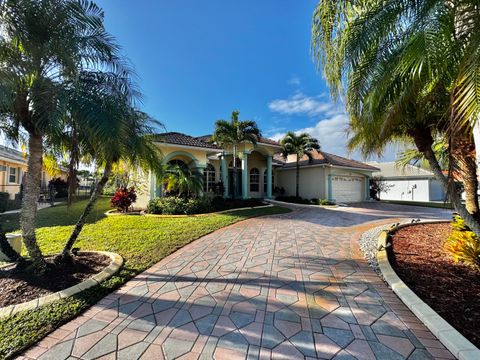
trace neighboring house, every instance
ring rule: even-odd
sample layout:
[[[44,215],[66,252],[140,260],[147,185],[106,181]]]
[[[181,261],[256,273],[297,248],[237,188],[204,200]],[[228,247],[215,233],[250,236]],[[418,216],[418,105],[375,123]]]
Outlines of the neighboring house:
[[[376,162],[368,163],[380,169],[380,171],[373,173],[373,176],[379,176],[383,177],[389,189],[385,192],[380,192],[380,200],[422,201],[426,202],[431,201],[444,201],[446,197],[441,184],[435,177],[431,171],[413,165],[409,165],[402,167],[397,166],[395,162],[386,162],[382,163]]]
[[[354,202],[366,200],[369,196],[368,185],[368,180],[372,173],[378,169],[363,163],[319,151],[315,152],[313,161],[309,162],[306,158],[301,160],[300,167],[300,196],[307,198],[320,198],[340,202]],[[295,195],[295,156],[289,156],[286,160],[280,155],[281,147],[279,143],[270,139],[261,138],[256,145],[249,143],[240,144],[236,160],[238,165],[237,193],[243,198],[272,198],[274,189],[282,187],[285,191],[285,195]],[[220,181],[223,185],[225,198],[233,195],[233,158],[232,149],[228,147],[222,148],[211,142],[211,135],[195,137],[176,132],[156,135],[157,144],[163,155],[163,163],[187,165],[192,170],[203,172],[204,178],[204,192],[211,192]],[[164,196],[164,185],[150,173],[149,182],[149,191],[137,200],[138,206],[145,206],[149,199]]]
[[[10,198],[14,199],[16,194],[20,193],[21,186],[24,179],[24,176],[27,170],[27,162],[26,155],[17,150],[0,145],[0,192],[6,192],[10,194]],[[54,177],[59,177],[65,180],[67,179],[67,171],[64,169],[58,169],[58,173],[53,176],[49,175],[45,170],[42,172],[41,183],[41,188],[47,188],[49,181]]]

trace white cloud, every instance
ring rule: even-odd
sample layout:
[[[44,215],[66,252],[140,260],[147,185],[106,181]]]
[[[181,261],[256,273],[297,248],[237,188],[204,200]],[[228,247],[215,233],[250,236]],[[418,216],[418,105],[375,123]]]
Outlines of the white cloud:
[[[291,77],[287,82],[288,84],[293,86],[298,87],[301,85],[301,81],[299,77],[294,75],[294,76]]]
[[[322,95],[315,97],[307,96],[300,92],[299,92],[287,99],[275,99],[268,104],[270,111],[286,115],[303,115],[314,116],[322,114],[332,114],[338,112],[338,106],[334,105],[331,101],[327,101],[321,100]]]

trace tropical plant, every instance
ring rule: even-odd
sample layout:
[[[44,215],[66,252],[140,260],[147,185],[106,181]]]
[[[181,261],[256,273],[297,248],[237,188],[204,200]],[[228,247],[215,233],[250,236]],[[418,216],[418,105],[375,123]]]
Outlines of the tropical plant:
[[[255,121],[247,120],[243,121],[239,120],[239,111],[237,110],[232,112],[231,119],[230,121],[224,120],[217,120],[215,124],[215,129],[212,140],[222,146],[227,146],[232,147],[233,162],[233,190],[232,194],[234,199],[238,196],[237,181],[237,171],[238,167],[237,160],[238,148],[241,143],[249,143],[256,145],[261,136],[260,131]]]
[[[122,187],[117,189],[117,190],[111,199],[111,206],[116,208],[120,212],[127,212],[131,205],[136,201],[137,197],[136,192],[134,187],[126,188],[127,187]]]
[[[63,131],[69,103],[78,99],[74,90],[80,73],[97,69],[112,69],[118,72],[122,71],[123,65],[118,54],[119,49],[111,37],[105,30],[103,24],[103,11],[91,1],[57,0],[5,0],[0,3],[0,125],[3,132],[10,140],[18,141],[22,132],[28,134],[28,169],[25,180],[21,216],[21,227],[23,240],[37,273],[42,273],[47,269],[47,264],[37,243],[35,233],[35,223],[40,186],[44,145]],[[94,135],[104,124],[93,117],[80,119],[83,127],[89,127],[89,131]]]
[[[444,248],[452,257],[455,262],[461,262],[479,271],[480,271],[480,242],[476,234],[469,230],[463,219],[455,215],[452,224],[452,231],[444,244]]]
[[[345,103],[350,116],[350,126],[354,136],[349,147],[359,148],[367,155],[382,151],[386,144],[395,141],[413,141],[419,151],[423,153],[436,177],[449,192],[453,205],[476,233],[480,234],[480,223],[470,214],[462,203],[451,178],[446,178],[432,148],[435,138],[444,135],[448,136],[451,157],[450,166],[459,166],[468,177],[464,181],[465,185],[476,178],[476,168],[473,164],[471,131],[470,121],[476,121],[476,96],[474,91],[468,91],[476,80],[471,75],[478,57],[473,57],[465,52],[468,47],[471,51],[479,45],[474,41],[480,33],[473,25],[478,23],[478,8],[469,1],[460,1],[460,7],[444,1],[337,1],[321,0],[314,12],[312,35],[312,49],[316,63],[322,68],[335,96],[345,93]]]
[[[189,169],[188,167],[177,164],[170,165],[169,163],[164,171],[163,181],[165,182],[167,193],[173,193],[180,197],[197,197],[202,192],[203,186],[203,177],[201,173],[197,171]]]
[[[370,197],[377,200],[380,200],[381,193],[387,193],[394,185],[387,182],[384,177],[380,176],[375,176],[370,179]]]
[[[299,197],[300,163],[301,159],[306,156],[310,162],[313,158],[313,153],[321,148],[317,140],[307,133],[295,134],[294,132],[290,131],[281,139],[280,143],[282,147],[282,155],[286,158],[290,155],[296,155],[296,197]]]
[[[419,166],[420,167],[429,170],[429,163],[422,152],[421,152],[416,148],[408,148],[403,150],[397,154],[396,165],[402,168],[404,168],[409,165]],[[439,139],[435,139],[432,148],[439,163],[442,169],[447,170],[449,167],[449,154],[448,143],[445,139],[441,138]]]

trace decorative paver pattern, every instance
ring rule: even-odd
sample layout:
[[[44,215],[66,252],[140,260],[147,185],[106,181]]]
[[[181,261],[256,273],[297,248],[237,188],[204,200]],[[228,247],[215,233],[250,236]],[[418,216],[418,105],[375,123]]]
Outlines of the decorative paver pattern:
[[[338,210],[302,209],[289,214],[248,220],[217,231],[183,248],[130,281],[117,291],[109,295],[82,315],[58,329],[21,356],[28,359],[229,359],[449,359],[454,358],[368,266],[355,247],[360,232],[380,223],[361,224],[388,217],[386,210],[347,208]]]

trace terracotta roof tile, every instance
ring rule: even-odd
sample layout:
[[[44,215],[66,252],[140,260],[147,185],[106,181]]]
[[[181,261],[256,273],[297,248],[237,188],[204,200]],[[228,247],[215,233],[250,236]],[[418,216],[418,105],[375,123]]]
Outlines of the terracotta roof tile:
[[[312,160],[310,162],[307,155],[303,156],[300,160],[300,166],[319,165],[323,164],[328,165],[361,169],[372,171],[378,171],[379,169],[364,163],[355,160],[349,159],[336,155],[328,153],[321,151],[314,151]],[[281,154],[276,154],[274,157],[275,163],[280,164],[285,168],[295,167],[296,165],[294,160],[285,160]]]
[[[269,145],[273,145],[280,146],[279,142],[278,142],[274,140],[262,137],[261,137],[258,142],[261,143]],[[203,135],[205,136],[200,136],[196,138],[205,142],[211,142],[211,139],[212,135]]]
[[[172,144],[188,146],[205,148],[214,149],[221,149],[213,143],[211,143],[204,141],[200,138],[193,137],[188,135],[176,132],[168,132],[156,135],[156,140],[159,141]]]

